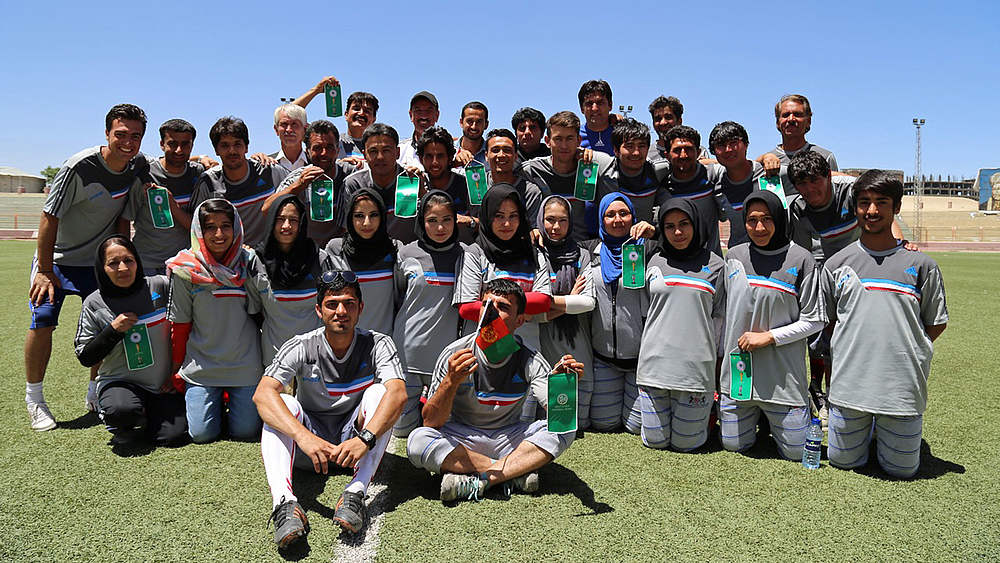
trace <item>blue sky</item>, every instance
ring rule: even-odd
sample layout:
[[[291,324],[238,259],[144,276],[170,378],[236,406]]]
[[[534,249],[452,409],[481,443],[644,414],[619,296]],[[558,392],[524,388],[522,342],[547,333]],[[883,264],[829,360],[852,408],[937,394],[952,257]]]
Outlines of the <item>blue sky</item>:
[[[195,152],[213,154],[207,133],[214,120],[229,113],[244,118],[251,131],[251,152],[276,150],[271,114],[282,96],[298,95],[329,73],[343,81],[345,94],[358,89],[375,93],[380,101],[379,120],[395,125],[403,136],[413,130],[406,115],[410,95],[425,88],[435,93],[441,104],[441,124],[458,136],[458,112],[465,102],[478,98],[490,107],[491,127],[508,127],[511,113],[526,104],[550,114],[563,109],[579,110],[575,95],[582,81],[600,76],[612,84],[615,105],[632,104],[635,116],[649,124],[648,103],[659,94],[678,96],[685,105],[684,121],[706,137],[716,122],[732,119],[747,126],[754,156],[777,144],[772,105],[783,93],[804,92],[812,102],[815,116],[808,140],[834,150],[842,167],[898,168],[912,174],[914,164],[913,116],[924,117],[924,173],[972,177],[980,167],[1000,166],[998,7],[996,3],[813,2],[599,3],[519,2],[327,3],[296,10],[293,3],[224,2],[56,3],[10,2],[0,25],[0,117],[0,163],[36,172],[103,140],[103,116],[114,103],[131,102],[144,107],[151,123],[142,150],[159,155],[157,124],[175,116],[190,120],[199,130]],[[311,119],[324,115],[321,98],[308,108]]]

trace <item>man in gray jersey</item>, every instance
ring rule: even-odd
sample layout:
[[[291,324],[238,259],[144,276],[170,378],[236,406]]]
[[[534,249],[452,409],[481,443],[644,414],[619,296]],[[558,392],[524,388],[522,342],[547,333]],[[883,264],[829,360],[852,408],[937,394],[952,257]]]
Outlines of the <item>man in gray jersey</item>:
[[[720,189],[727,202],[727,214],[730,230],[727,248],[732,248],[745,242],[749,242],[743,218],[743,202],[752,192],[759,189],[758,181],[764,174],[763,166],[758,162],[749,160],[746,156],[749,142],[747,132],[743,126],[733,121],[726,121],[716,125],[709,136],[709,148],[719,164],[726,169],[720,180]]]
[[[44,399],[42,383],[51,353],[52,338],[66,294],[74,294],[84,298],[98,288],[93,265],[97,244],[113,231],[128,233],[128,223],[120,218],[130,192],[142,185],[148,170],[147,160],[139,151],[146,126],[146,116],[142,109],[130,104],[119,104],[110,109],[105,118],[107,145],[88,148],[68,158],[53,180],[42,210],[38,231],[37,248],[31,267],[29,297],[31,321],[24,345],[24,359],[27,385],[25,398],[32,428],[41,431],[53,429],[56,423]],[[87,407],[96,410],[96,388],[93,383],[97,369],[91,369],[92,392],[88,392]]]
[[[452,170],[451,165],[457,153],[450,134],[444,127],[434,126],[426,129],[418,141],[417,150],[425,175],[425,190],[436,189],[448,193],[453,200],[453,208],[460,241],[467,243],[473,242],[476,234],[475,222],[469,211],[467,185],[465,176],[460,169]],[[417,219],[413,218],[408,221],[411,225]]]
[[[309,164],[308,155],[303,149],[303,141],[305,137],[305,129],[308,123],[306,111],[302,106],[289,103],[276,108],[274,114],[274,130],[280,141],[279,150],[269,155],[288,171],[292,171]]]
[[[926,408],[928,379],[934,341],[946,328],[948,315],[941,273],[935,261],[920,252],[907,252],[892,231],[893,216],[900,211],[903,188],[901,180],[883,170],[868,170],[853,185],[853,210],[862,230],[859,241],[842,250],[826,261],[825,273],[831,320],[836,323],[831,346],[832,366],[828,452],[831,465],[847,469],[867,464],[874,427],[879,465],[893,477],[911,478],[919,468],[923,413]]]
[[[199,178],[206,168],[190,158],[196,133],[194,126],[182,119],[170,119],[159,126],[160,144],[164,156],[157,158],[147,157],[150,177],[156,185],[167,189],[170,212],[175,224],[170,228],[157,228],[154,223],[147,186],[135,185],[121,216],[132,221],[134,232],[133,241],[140,255],[145,270],[144,275],[166,275],[165,261],[190,245],[191,204],[193,193]]]
[[[649,162],[646,156],[649,150],[650,138],[649,127],[632,118],[626,118],[615,125],[612,132],[612,143],[615,153],[613,172],[618,183],[617,190],[629,197],[635,210],[634,223],[645,222],[651,227],[655,221],[653,210],[659,191],[665,189],[662,184],[669,173],[669,164],[665,161]],[[595,199],[599,200],[609,193],[599,193]]]
[[[693,201],[708,231],[707,240],[702,241],[706,248],[721,257],[721,245],[719,235],[719,221],[728,216],[727,204],[719,187],[725,169],[717,164],[704,165],[698,159],[700,148],[700,134],[692,128],[683,125],[675,127],[668,132],[666,139],[670,172],[664,182],[666,189],[658,192],[656,206],[661,207],[669,198],[677,197]]]
[[[548,146],[543,142],[546,126],[545,116],[539,110],[529,107],[523,107],[513,114],[511,121],[511,126],[516,135],[517,160],[525,161],[538,157],[550,156],[551,152]]]
[[[586,202],[574,196],[578,161],[591,162],[598,164],[595,203],[599,200],[599,195],[617,191],[617,182],[611,172],[615,160],[606,154],[592,150],[588,152],[581,149],[580,120],[573,112],[563,111],[552,115],[548,120],[545,141],[552,151],[550,156],[536,158],[519,164],[515,169],[516,174],[539,186],[544,194],[557,194],[566,198],[572,204],[573,236],[579,241],[594,238],[597,232],[597,223],[596,216],[587,221]]]
[[[438,102],[435,96],[427,91],[422,91],[415,94],[411,99],[410,104],[409,115],[414,128],[413,133],[411,137],[399,143],[400,154],[398,158],[401,165],[408,167],[421,167],[416,151],[417,141],[426,129],[435,125],[440,115]]]
[[[805,135],[811,128],[812,111],[809,101],[803,94],[784,95],[775,106],[774,110],[777,128],[783,140],[774,150],[757,158],[763,165],[767,176],[779,175],[787,197],[798,193],[794,183],[787,171],[792,157],[803,152],[816,152],[824,158],[832,171],[838,171],[837,161],[831,150],[806,142]]]
[[[306,146],[310,164],[293,171],[283,180],[274,193],[264,201],[261,212],[266,215],[274,201],[286,194],[296,194],[305,207],[308,215],[311,204],[310,193],[307,189],[314,181],[327,178],[333,182],[333,202],[337,205],[346,177],[354,171],[354,166],[345,161],[337,161],[341,146],[339,131],[334,124],[326,120],[318,120],[311,123],[306,131]],[[340,235],[344,230],[335,218],[328,221],[309,220],[308,235],[321,249],[333,238]]]
[[[252,247],[266,241],[268,227],[265,223],[265,215],[261,210],[265,200],[274,193],[275,189],[288,174],[288,170],[278,164],[262,164],[256,160],[246,159],[249,143],[248,129],[242,120],[234,117],[222,117],[214,124],[209,133],[213,146],[222,161],[221,165],[207,170],[200,178],[191,204],[192,209],[203,201],[214,197],[226,199],[236,207],[244,227],[244,243]]]
[[[407,456],[415,466],[442,475],[440,500],[481,499],[487,488],[509,481],[519,490],[530,493],[538,490],[537,470],[559,456],[573,441],[574,433],[558,434],[548,431],[546,420],[523,421],[521,415],[529,392],[540,405],[547,405],[548,374],[569,369],[582,374],[583,365],[566,354],[553,371],[537,351],[527,347],[515,336],[520,348],[499,364],[490,364],[476,343],[477,334],[472,334],[456,341],[444,349],[439,357],[422,412],[424,425],[410,433],[407,443]],[[525,322],[525,296],[519,285],[511,280],[497,279],[487,283],[482,301],[492,300],[510,334]]]
[[[652,101],[648,108],[651,115],[654,130],[657,134],[657,140],[649,146],[647,159],[654,162],[667,160],[667,145],[665,140],[668,131],[674,127],[683,124],[682,116],[684,109],[680,100],[673,96],[667,97],[661,95]],[[709,153],[704,147],[699,147],[698,160],[709,159]]]
[[[357,533],[366,521],[365,494],[391,437],[390,430],[398,418],[406,399],[405,380],[395,345],[390,337],[377,332],[356,330],[356,325],[364,304],[359,283],[353,272],[326,271],[318,284],[316,314],[322,319],[324,327],[292,338],[283,345],[258,385],[254,399],[264,424],[261,440],[261,450],[273,502],[274,540],[282,548],[304,537],[309,531],[308,521],[292,490],[292,466],[326,474],[330,463],[354,470],[354,476],[337,502],[333,518],[344,530]],[[297,385],[295,397],[282,393],[283,388],[294,380]]]
[[[365,128],[375,122],[379,105],[378,99],[371,93],[360,91],[355,91],[348,96],[344,110],[344,117],[348,128],[340,137],[340,148],[338,158],[342,159],[352,157],[359,160],[364,160],[362,138]],[[333,76],[327,76],[292,102],[304,108],[318,95],[324,93],[326,86],[337,86],[341,83]]]

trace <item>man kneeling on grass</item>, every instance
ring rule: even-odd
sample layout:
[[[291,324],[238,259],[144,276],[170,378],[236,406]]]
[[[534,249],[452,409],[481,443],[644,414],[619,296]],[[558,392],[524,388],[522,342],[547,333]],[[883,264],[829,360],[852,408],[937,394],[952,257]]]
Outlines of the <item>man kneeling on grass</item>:
[[[261,448],[267,479],[273,499],[276,543],[284,547],[304,537],[309,531],[308,521],[292,490],[292,465],[326,474],[329,462],[354,470],[354,476],[337,502],[333,518],[345,531],[356,532],[362,528],[366,515],[364,497],[369,483],[378,467],[391,435],[389,431],[399,417],[406,398],[405,380],[393,340],[384,334],[355,328],[364,305],[358,280],[352,271],[326,271],[318,282],[316,314],[323,320],[323,327],[292,338],[282,346],[258,385],[254,399],[263,422]],[[280,393],[293,379],[297,384],[295,397]]]
[[[526,346],[513,332],[525,322],[525,296],[518,283],[497,278],[487,283],[483,297],[483,314],[479,332],[459,339],[445,348],[439,356],[422,412],[425,425],[413,431],[408,438],[407,455],[416,467],[443,474],[440,495],[442,501],[466,499],[480,500],[487,488],[507,482],[523,492],[532,493],[538,490],[538,469],[553,460],[568,448],[576,434],[549,432],[546,420],[533,420],[536,402],[547,406],[548,375],[555,372],[538,352]],[[580,374],[585,366],[566,354],[555,368],[560,372],[570,370]],[[522,419],[523,410],[532,420]]]

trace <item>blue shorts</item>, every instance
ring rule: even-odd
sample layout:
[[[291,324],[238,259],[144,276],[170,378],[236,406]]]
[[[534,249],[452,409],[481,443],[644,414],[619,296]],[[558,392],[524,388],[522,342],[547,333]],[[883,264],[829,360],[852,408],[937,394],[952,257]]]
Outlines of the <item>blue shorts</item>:
[[[35,306],[29,301],[29,308],[31,315],[31,322],[28,329],[33,329],[57,326],[59,315],[66,295],[78,295],[82,299],[98,289],[94,268],[90,266],[61,266],[54,264],[53,271],[62,287],[55,287],[54,302],[50,303],[46,294],[42,305]],[[37,271],[37,261],[33,258],[29,282],[29,287]]]

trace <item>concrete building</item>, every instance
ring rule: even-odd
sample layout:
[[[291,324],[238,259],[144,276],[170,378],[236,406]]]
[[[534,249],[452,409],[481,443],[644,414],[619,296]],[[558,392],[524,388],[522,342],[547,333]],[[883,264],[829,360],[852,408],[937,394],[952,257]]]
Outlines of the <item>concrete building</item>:
[[[13,167],[4,166],[0,166],[0,192],[9,193],[16,193],[20,192],[33,193],[41,193],[46,185],[46,179],[43,175],[29,173]]]

